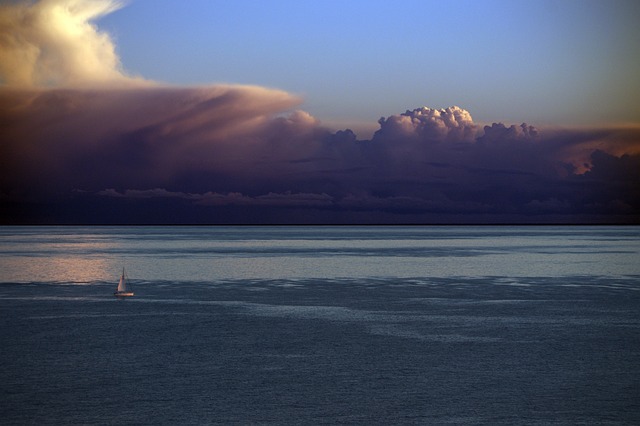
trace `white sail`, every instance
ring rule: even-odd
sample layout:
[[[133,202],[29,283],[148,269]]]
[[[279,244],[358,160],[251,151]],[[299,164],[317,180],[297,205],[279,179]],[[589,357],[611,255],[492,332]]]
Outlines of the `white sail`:
[[[119,282],[117,289],[117,292],[125,292],[127,291],[126,284],[126,279],[124,273],[124,268],[121,276]]]
[[[127,297],[132,296],[135,294],[133,292],[127,289],[127,277],[126,279],[124,268],[123,269],[122,274],[120,278],[116,292],[113,294],[117,297]]]

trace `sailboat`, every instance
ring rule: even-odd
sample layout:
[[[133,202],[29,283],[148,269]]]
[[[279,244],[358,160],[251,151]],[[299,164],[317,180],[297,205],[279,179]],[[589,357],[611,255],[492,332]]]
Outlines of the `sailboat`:
[[[114,296],[119,297],[127,297],[134,296],[133,292],[127,290],[127,282],[126,284],[127,279],[125,275],[125,271],[123,267],[121,278],[120,276],[120,278],[116,292],[115,291]]]

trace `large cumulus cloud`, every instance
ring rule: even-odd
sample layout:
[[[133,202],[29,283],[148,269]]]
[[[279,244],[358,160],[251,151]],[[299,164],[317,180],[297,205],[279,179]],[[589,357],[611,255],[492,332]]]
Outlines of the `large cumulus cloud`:
[[[219,85],[196,87],[172,87],[131,77],[123,71],[111,39],[93,24],[93,20],[119,7],[117,2],[102,0],[45,0],[0,6],[0,170],[0,218],[4,223],[41,222],[194,222],[217,223],[346,222],[350,223],[413,222],[639,222],[640,128],[561,129],[537,129],[527,124],[478,125],[467,110],[454,106],[442,109],[423,107],[379,119],[380,129],[368,140],[362,140],[349,129],[331,131],[306,112],[297,109],[302,99],[282,91],[263,87]]]
[[[464,141],[472,141],[476,135],[477,128],[469,112],[456,106],[443,109],[437,109],[426,107],[418,108],[399,115],[379,119],[380,129],[375,133],[374,137],[380,140],[389,140],[393,142],[404,139],[419,140],[426,142],[451,141],[457,142]]]
[[[125,75],[116,52],[115,46],[108,34],[98,30],[93,21],[120,8],[122,3],[118,1],[106,0],[41,0],[37,2],[17,2],[0,5],[0,77],[5,84],[24,87],[41,86],[115,84],[124,84],[143,81]]]

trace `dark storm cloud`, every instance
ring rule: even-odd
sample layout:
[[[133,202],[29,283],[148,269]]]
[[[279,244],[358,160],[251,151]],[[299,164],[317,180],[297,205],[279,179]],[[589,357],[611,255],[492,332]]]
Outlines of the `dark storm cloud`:
[[[98,90],[61,89],[38,91],[15,91],[7,89],[0,91],[0,119],[3,125],[2,156],[2,189],[5,193],[18,190],[44,192],[59,190],[133,186],[166,185],[182,175],[203,170],[216,173],[234,174],[236,165],[246,163],[245,151],[259,155],[259,149],[268,149],[255,136],[269,133],[275,124],[267,118],[298,103],[298,99],[284,92],[255,87],[216,87],[179,89],[158,87],[150,88]]]
[[[220,86],[193,88],[151,87],[102,90],[61,89],[20,91],[7,89],[0,91],[0,119],[3,125],[0,186],[8,212],[4,221],[19,222],[10,206],[28,203],[37,222],[33,209],[46,209],[47,204],[63,199],[80,206],[97,202],[128,203],[141,210],[152,200],[161,200],[165,209],[173,204],[200,209],[235,206],[247,209],[279,209],[301,215],[314,208],[314,220],[349,221],[364,214],[385,221],[446,221],[447,217],[467,217],[469,221],[517,221],[560,220],[637,221],[640,204],[638,192],[639,148],[638,129],[560,130],[537,130],[531,126],[495,124],[479,128],[466,110],[454,107],[441,110],[422,108],[379,120],[380,128],[370,140],[359,140],[351,130],[329,131],[303,110],[282,114],[300,100],[282,91],[253,87]]]

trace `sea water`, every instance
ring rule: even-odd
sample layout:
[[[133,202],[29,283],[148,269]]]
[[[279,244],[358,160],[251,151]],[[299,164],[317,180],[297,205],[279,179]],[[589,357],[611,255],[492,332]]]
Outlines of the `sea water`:
[[[640,416],[640,227],[0,227],[0,423],[5,424],[592,424],[639,424]],[[112,296],[124,266],[136,296],[121,300]]]

